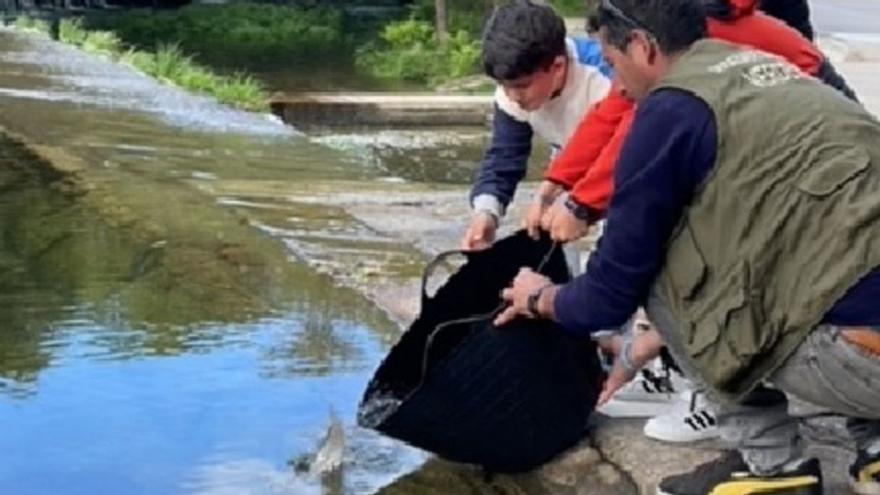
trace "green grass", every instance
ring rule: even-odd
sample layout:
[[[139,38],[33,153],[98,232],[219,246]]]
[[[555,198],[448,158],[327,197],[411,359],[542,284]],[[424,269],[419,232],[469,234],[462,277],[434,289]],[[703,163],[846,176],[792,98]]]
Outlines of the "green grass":
[[[222,75],[215,73],[208,68],[195,62],[191,56],[184,53],[178,44],[160,44],[154,52],[143,50],[127,46],[114,31],[87,29],[79,18],[61,20],[59,27],[59,40],[78,47],[87,52],[104,55],[118,62],[132,67],[167,84],[175,85],[184,89],[210,95],[222,103],[246,110],[262,112],[267,110],[269,96],[262,84],[250,77],[242,74]],[[49,32],[48,23],[21,16],[16,21],[15,27],[32,31]]]
[[[123,46],[120,40],[114,33],[107,31],[93,31],[88,33],[85,39],[80,46],[86,51],[99,54],[112,55],[123,52]]]
[[[47,21],[26,16],[18,16],[12,25],[21,30],[31,32],[35,32],[49,35],[51,30],[49,24]]]

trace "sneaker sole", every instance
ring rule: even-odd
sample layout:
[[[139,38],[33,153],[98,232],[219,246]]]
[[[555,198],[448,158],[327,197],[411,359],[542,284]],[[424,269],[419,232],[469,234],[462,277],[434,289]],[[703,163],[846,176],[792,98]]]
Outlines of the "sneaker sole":
[[[674,438],[670,437],[665,437],[651,433],[647,431],[642,431],[645,436],[654,440],[666,443],[675,444],[693,443],[714,441],[720,438],[720,433],[716,432],[710,435],[703,435],[691,437],[678,437]]]
[[[740,489],[734,488],[728,490],[718,491],[717,487],[712,493],[746,493],[756,495],[762,493],[777,493],[777,490],[783,490],[783,492],[796,493],[790,490],[807,489],[811,487],[816,487],[818,478],[814,476],[807,475],[788,481],[780,481],[773,483],[757,483],[752,486],[744,486]],[[658,487],[656,491],[656,495],[679,495],[667,492]],[[811,485],[805,485],[810,479],[812,479]]]
[[[673,436],[664,434],[662,430],[651,427],[653,422],[650,419],[643,428],[643,434],[647,437],[658,441],[675,444],[686,443],[691,443],[715,440],[720,438],[720,433],[717,427],[711,427],[698,431],[681,429],[686,435]]]
[[[669,403],[653,402],[617,401],[611,401],[595,411],[613,418],[638,418],[653,417],[659,415],[668,413],[672,410],[673,404]]]

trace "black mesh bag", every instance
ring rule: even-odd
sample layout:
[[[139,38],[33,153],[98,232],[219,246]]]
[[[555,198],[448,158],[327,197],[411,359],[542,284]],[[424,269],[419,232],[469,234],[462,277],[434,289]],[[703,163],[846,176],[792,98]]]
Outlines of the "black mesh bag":
[[[568,335],[554,322],[521,318],[498,329],[491,322],[503,305],[499,295],[523,266],[531,267],[561,284],[571,278],[561,249],[545,237],[536,242],[522,232],[500,241],[486,251],[472,253],[452,252],[440,255],[424,270],[421,314],[391,350],[368,385],[358,411],[358,423],[456,462],[478,464],[493,472],[520,472],[536,468],[585,437],[588,418],[594,408],[604,377],[594,344],[589,338]],[[455,255],[467,260],[432,297],[424,289],[432,271]]]

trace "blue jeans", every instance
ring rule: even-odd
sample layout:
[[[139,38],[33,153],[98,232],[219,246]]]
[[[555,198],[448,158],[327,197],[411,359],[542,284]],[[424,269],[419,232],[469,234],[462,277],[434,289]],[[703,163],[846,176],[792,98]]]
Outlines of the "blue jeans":
[[[834,439],[845,445],[853,442],[861,449],[880,443],[880,357],[868,353],[841,338],[841,327],[821,325],[812,331],[792,356],[767,380],[766,387],[761,387],[738,404],[718,403],[718,422],[722,439],[741,452],[745,461],[756,474],[771,473],[787,462],[802,456],[804,448],[800,429],[821,429],[821,425],[834,421],[844,425],[849,438]],[[671,331],[674,321],[660,298],[652,294],[648,304],[649,316],[686,374],[695,377],[689,362]]]

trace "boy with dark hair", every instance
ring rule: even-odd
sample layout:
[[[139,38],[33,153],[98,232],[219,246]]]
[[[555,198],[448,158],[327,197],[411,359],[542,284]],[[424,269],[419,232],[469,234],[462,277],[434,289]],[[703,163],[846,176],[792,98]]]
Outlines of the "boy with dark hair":
[[[567,38],[564,22],[549,6],[527,0],[518,0],[498,7],[486,25],[483,39],[482,58],[485,72],[497,82],[492,137],[471,192],[473,217],[461,243],[463,249],[480,249],[488,247],[494,240],[497,226],[525,173],[534,133],[543,138],[556,150],[564,146],[587,110],[608,94],[610,70],[605,64],[595,40]]]

